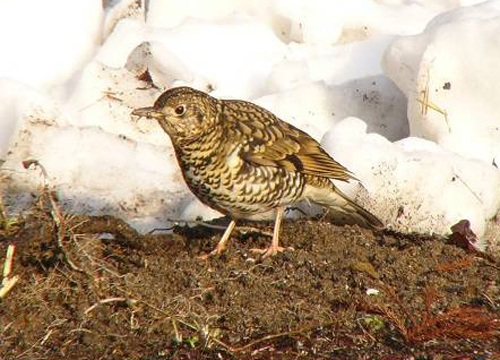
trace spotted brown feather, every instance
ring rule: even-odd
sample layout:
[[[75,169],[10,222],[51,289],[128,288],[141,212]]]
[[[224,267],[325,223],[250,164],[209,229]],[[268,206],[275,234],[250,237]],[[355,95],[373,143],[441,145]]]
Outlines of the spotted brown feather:
[[[355,178],[353,174],[327,154],[318,142],[301,130],[283,121],[267,110],[249,102],[237,100],[219,100],[195,89],[179,87],[167,91],[161,95],[152,107],[134,110],[133,114],[155,119],[170,137],[185,180],[190,189],[203,203],[231,217],[232,221],[216,248],[210,255],[222,253],[238,218],[256,220],[275,217],[275,229],[271,247],[262,251],[266,257],[283,250],[278,244],[280,226],[284,208],[305,199],[328,208],[337,216],[346,222],[354,222],[364,226],[378,228],[383,224],[373,215],[349,199],[333,184],[331,180],[348,181]]]

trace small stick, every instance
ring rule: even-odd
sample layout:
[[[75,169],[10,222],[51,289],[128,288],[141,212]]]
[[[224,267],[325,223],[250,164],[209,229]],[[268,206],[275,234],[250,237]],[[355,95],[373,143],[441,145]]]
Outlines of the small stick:
[[[425,89],[420,92],[422,96],[421,100],[420,98],[415,99],[422,105],[421,110],[421,114],[425,116],[427,115],[428,111],[429,108],[443,115],[447,125],[449,133],[453,132],[452,131],[451,128],[449,124],[447,111],[445,109],[441,109],[440,107],[429,100],[429,82],[430,76],[428,71],[427,76],[427,80],[426,84]]]
[[[47,172],[43,165],[34,159],[30,159],[22,162],[25,169],[28,169],[32,166],[40,169],[42,173],[43,183],[43,190],[47,195],[50,201],[52,207],[51,214],[57,229],[57,236],[56,243],[58,248],[61,252],[66,263],[74,270],[89,276],[89,274],[84,270],[78,267],[70,258],[64,247],[63,242],[62,242],[66,234],[66,222],[63,213],[60,209],[54,196],[53,192],[50,188],[48,183],[49,177]]]
[[[4,278],[2,282],[2,286],[0,289],[0,298],[3,298],[13,287],[18,281],[19,280],[19,276],[17,275],[11,278]]]
[[[3,265],[3,277],[0,289],[0,298],[3,298],[13,287],[19,280],[19,276],[15,276],[11,278],[9,276],[11,272],[12,268],[13,259],[15,251],[15,245],[9,244],[7,251],[6,258]]]
[[[50,329],[44,337],[40,343],[40,345],[44,345],[45,341],[46,342],[53,332],[53,329]]]
[[[8,278],[11,272],[12,268],[13,258],[15,251],[15,245],[11,244],[8,245],[6,259],[4,263],[3,270],[3,278]]]
[[[455,171],[454,173],[455,177],[467,188],[480,203],[483,204],[483,201],[481,199],[472,189]]]
[[[221,230],[223,231],[226,230],[226,226],[217,225],[209,224],[205,222],[197,220],[186,220],[166,219],[166,221],[171,222],[175,224],[174,226],[180,223],[183,223],[189,225],[200,226],[205,227],[210,229]],[[265,236],[270,237],[274,236],[271,233],[263,231],[255,227],[245,226],[237,226],[234,230],[244,234],[254,232],[259,233]],[[170,230],[174,227],[168,228],[156,228],[150,231],[148,235],[158,231],[163,231]]]
[[[94,304],[84,311],[84,315],[89,315],[87,314],[98,306],[102,304],[104,304],[112,302],[122,302],[134,304],[138,301],[137,300],[125,298],[123,297],[116,297],[112,298],[109,298],[101,300]]]

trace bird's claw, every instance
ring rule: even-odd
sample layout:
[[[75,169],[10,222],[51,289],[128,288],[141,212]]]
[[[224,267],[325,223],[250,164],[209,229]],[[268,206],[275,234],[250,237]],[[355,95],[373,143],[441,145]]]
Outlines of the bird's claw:
[[[201,255],[197,257],[200,260],[207,260],[213,256],[217,254],[213,252],[215,251],[213,251],[207,254]]]
[[[224,252],[225,248],[226,247],[220,247],[222,248],[216,247],[215,249],[210,252],[210,253],[198,256],[198,259],[203,260],[208,260],[209,258],[221,255]]]
[[[271,246],[263,249],[259,248],[252,248],[251,251],[256,253],[261,254],[263,259],[270,257],[282,252],[287,251],[294,251],[294,247],[286,247],[286,248],[279,246],[275,247]]]

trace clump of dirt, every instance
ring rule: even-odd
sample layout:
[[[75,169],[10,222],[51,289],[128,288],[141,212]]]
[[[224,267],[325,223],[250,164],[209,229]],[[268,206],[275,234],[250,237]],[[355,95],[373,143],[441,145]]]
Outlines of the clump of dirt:
[[[221,232],[202,226],[176,228],[173,234],[140,235],[121,220],[108,216],[94,217],[55,213],[48,205],[39,205],[7,227],[0,227],[0,254],[4,254],[9,243],[16,246],[13,271],[21,279],[0,302],[0,359],[66,359],[70,358],[141,359],[309,359],[328,358],[344,359],[369,358],[406,359],[412,356],[419,359],[448,358],[492,359],[500,356],[500,264],[477,256],[440,238],[400,234],[388,231],[374,232],[354,226],[339,227],[320,221],[308,220],[285,222],[281,238],[283,245],[295,248],[261,262],[250,249],[269,245],[270,239],[256,231],[234,236],[227,252],[220,257],[202,261],[196,257],[211,250],[221,236]],[[272,224],[244,224],[258,227],[263,231],[272,231]]]

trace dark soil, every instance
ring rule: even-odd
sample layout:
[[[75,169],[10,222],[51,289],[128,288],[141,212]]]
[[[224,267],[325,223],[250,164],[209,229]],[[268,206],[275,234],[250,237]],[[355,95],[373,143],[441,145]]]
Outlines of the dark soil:
[[[0,231],[0,254],[5,254],[9,243],[16,246],[12,275],[19,275],[19,281],[0,302],[0,358],[5,359],[500,359],[500,265],[467,252],[444,239],[365,230],[355,226],[338,227],[320,220],[286,221],[282,233],[282,244],[295,248],[262,262],[249,249],[269,245],[271,239],[259,233],[235,234],[224,256],[207,260],[196,258],[213,248],[223,232],[202,226],[175,228],[174,234],[156,234],[141,236],[121,220],[109,216],[95,217],[57,214],[47,201],[42,202],[15,220],[4,218]],[[271,224],[245,224],[272,231]]]

